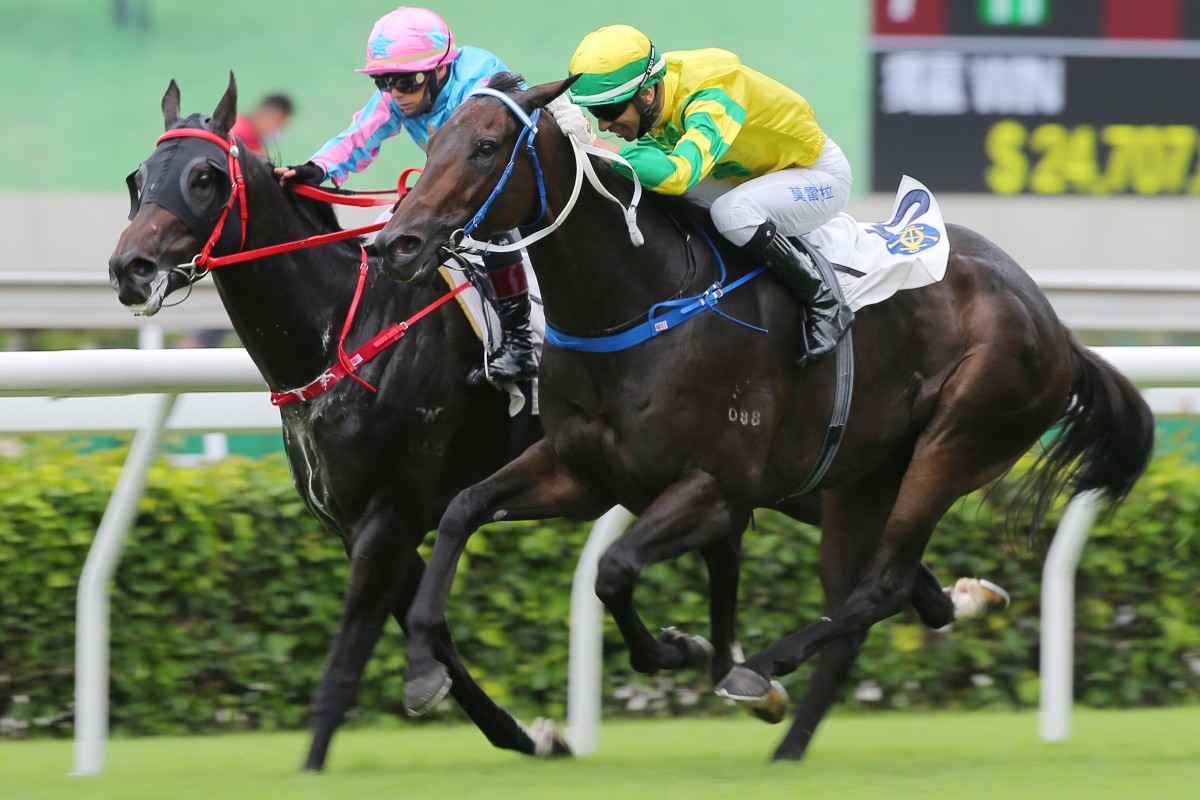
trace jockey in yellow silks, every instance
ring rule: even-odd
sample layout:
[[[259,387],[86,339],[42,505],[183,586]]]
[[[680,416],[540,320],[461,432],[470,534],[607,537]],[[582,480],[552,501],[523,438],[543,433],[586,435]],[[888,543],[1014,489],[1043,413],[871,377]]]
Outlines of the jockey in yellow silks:
[[[807,256],[795,248],[786,237],[808,233],[833,218],[849,200],[853,173],[842,151],[821,129],[806,98],[780,83],[742,64],[735,54],[715,48],[661,53],[643,33],[628,25],[614,25],[586,35],[569,63],[569,73],[579,76],[569,90],[569,99],[593,112],[600,128],[632,143],[622,147],[603,139],[595,139],[576,116],[554,113],[566,135],[619,152],[631,165],[644,187],[663,194],[688,194],[710,206],[713,222],[722,235],[770,268],[808,307],[807,352],[800,363],[831,353],[853,320],[853,312],[839,300]]]

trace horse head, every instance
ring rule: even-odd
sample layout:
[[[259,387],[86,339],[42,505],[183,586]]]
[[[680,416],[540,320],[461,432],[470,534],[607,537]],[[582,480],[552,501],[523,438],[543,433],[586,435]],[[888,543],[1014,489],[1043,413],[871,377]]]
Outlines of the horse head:
[[[387,226],[377,236],[376,245],[383,258],[382,270],[392,279],[413,283],[428,283],[442,259],[438,249],[453,239],[484,207],[514,160],[497,202],[490,206],[470,235],[481,238],[517,227],[538,214],[539,202],[536,176],[530,159],[517,150],[527,127],[510,108],[495,97],[477,96],[467,99],[429,140],[425,172]],[[503,73],[492,80],[491,87],[510,96],[528,115],[566,91],[575,77],[520,90],[521,77]],[[547,124],[549,115],[541,115],[541,124]]]
[[[236,118],[237,86],[231,71],[228,87],[211,116],[197,113],[180,119],[180,92],[172,79],[161,102],[166,132],[152,153],[127,180],[131,197],[130,224],[123,232],[109,260],[109,277],[121,303],[146,316],[156,314],[168,294],[191,283],[199,276],[186,268],[202,250],[234,200],[231,195],[230,165],[258,161],[241,155],[226,144]],[[230,212],[228,222],[215,245],[219,249],[239,248],[242,222]],[[189,128],[204,132],[199,136],[173,136],[171,132]]]

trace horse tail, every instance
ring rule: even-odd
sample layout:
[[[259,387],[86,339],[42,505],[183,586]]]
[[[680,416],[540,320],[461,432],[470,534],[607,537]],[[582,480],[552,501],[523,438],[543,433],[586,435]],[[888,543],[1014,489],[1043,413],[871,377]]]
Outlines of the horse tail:
[[[1070,350],[1071,384],[1068,405],[1057,424],[1059,431],[1053,441],[1039,456],[1032,469],[1020,480],[1014,512],[1019,514],[1032,505],[1033,513],[1032,532],[1036,533],[1052,504],[1066,490],[1073,496],[1091,490],[1101,490],[1111,509],[1122,501],[1145,470],[1153,452],[1155,431],[1153,414],[1142,396],[1129,380],[1111,365],[1080,344],[1068,329],[1067,336]]]

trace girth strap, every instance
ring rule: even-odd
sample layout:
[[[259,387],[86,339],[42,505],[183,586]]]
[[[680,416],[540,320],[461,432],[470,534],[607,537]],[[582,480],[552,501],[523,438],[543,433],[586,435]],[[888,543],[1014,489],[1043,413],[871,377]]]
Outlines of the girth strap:
[[[812,469],[807,477],[789,497],[806,494],[816,488],[824,477],[837,454],[841,444],[850,412],[854,378],[853,332],[852,327],[845,334],[835,350],[836,384],[830,422]],[[818,250],[797,236],[791,240],[811,257],[821,275],[840,302],[846,301],[834,270],[827,259]]]

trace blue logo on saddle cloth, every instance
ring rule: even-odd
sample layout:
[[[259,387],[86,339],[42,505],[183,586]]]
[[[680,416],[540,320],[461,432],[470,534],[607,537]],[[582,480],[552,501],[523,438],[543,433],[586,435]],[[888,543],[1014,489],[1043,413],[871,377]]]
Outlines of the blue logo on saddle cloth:
[[[890,237],[886,245],[888,251],[894,254],[909,255],[914,255],[937,244],[941,237],[941,233],[935,227],[922,223],[912,223]]]

